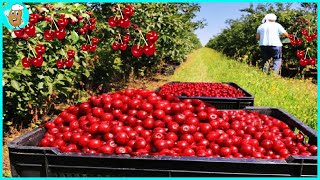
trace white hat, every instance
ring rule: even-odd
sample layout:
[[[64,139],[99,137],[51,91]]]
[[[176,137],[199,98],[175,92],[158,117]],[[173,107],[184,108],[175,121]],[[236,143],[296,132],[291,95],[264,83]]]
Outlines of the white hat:
[[[16,4],[12,6],[11,9],[16,11],[24,9],[24,7],[19,4]]]
[[[277,20],[277,16],[275,14],[271,13],[272,14],[267,14],[265,17],[266,20],[270,20],[274,21]]]

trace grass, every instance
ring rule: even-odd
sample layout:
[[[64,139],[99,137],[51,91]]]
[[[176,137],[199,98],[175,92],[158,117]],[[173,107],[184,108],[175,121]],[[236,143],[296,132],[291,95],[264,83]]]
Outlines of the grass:
[[[270,106],[284,109],[314,129],[317,129],[317,86],[311,82],[306,80],[290,79],[278,77],[274,75],[268,75],[262,72],[258,69],[236,61],[227,58],[220,53],[208,48],[201,48],[190,54],[187,61],[177,69],[174,75],[168,78],[170,81],[211,82],[234,82],[250,92],[255,96],[255,106]]]

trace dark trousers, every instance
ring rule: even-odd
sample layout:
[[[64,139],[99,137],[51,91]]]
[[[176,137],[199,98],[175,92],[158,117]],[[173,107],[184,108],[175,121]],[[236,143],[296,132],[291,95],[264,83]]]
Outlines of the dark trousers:
[[[282,47],[280,46],[260,46],[262,57],[262,62],[258,65],[263,68],[266,62],[271,58],[273,58],[273,70],[277,73],[279,73],[281,68],[282,60]]]

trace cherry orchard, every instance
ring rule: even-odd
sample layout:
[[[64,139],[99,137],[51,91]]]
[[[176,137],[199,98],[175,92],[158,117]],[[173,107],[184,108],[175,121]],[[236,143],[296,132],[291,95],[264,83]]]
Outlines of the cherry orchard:
[[[12,35],[18,42],[25,41],[26,48],[22,48],[25,57],[22,58],[22,64],[24,68],[35,67],[41,67],[46,60],[51,66],[50,60],[44,58],[44,57],[49,49],[55,53],[55,66],[59,69],[72,67],[76,58],[79,58],[77,49],[81,40],[86,41],[82,46],[86,47],[81,49],[85,51],[89,50],[89,52],[94,53],[100,40],[96,37],[91,37],[95,29],[96,18],[94,16],[92,12],[76,13],[71,14],[67,13],[59,13],[51,4],[45,4],[47,5],[38,6],[34,12],[30,16],[28,25],[26,27],[19,30],[15,30]],[[82,37],[84,38],[79,38],[78,32]],[[48,56],[53,54],[48,54]]]
[[[109,17],[108,22],[109,26],[113,28],[117,28],[115,40],[112,44],[112,49],[116,51],[118,50],[122,51],[126,51],[131,43],[131,54],[135,57],[140,57],[144,54],[147,56],[153,56],[156,50],[156,46],[155,44],[158,38],[158,34],[154,31],[148,31],[145,36],[142,31],[142,30],[138,25],[134,24],[130,21],[130,17],[134,15],[134,7],[131,5],[123,5],[117,4],[112,7],[115,14]],[[129,35],[133,35],[135,37],[132,41],[132,37]],[[138,41],[138,43],[135,42]]]

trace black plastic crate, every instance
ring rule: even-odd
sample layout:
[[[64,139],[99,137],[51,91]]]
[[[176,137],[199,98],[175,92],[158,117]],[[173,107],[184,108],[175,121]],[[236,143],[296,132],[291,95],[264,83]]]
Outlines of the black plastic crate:
[[[155,156],[149,156],[131,157],[128,155],[92,155],[81,153],[63,153],[55,148],[49,148],[37,147],[36,145],[42,138],[45,132],[45,128],[38,128],[20,137],[9,143],[9,155],[10,159],[12,176],[29,176],[70,177],[117,177],[133,177],[137,176],[144,177],[199,177],[226,176],[230,177],[249,176],[275,176],[279,177],[286,176],[304,177],[317,176],[317,156],[303,157],[305,156],[292,156],[284,160],[280,160],[221,158],[183,157]],[[309,139],[309,144],[317,144],[317,133],[311,128],[307,126],[291,115],[281,109],[265,107],[248,107],[244,110],[259,112],[277,118],[288,124],[292,129],[296,128],[303,132]]]
[[[235,88],[241,90],[245,95],[244,97],[232,98],[215,97],[197,96],[189,96],[191,97],[183,96],[176,96],[180,99],[199,99],[210,104],[214,106],[218,109],[242,109],[246,107],[247,106],[253,106],[254,104],[254,96],[244,89],[235,83],[233,82],[220,82],[223,84],[227,84],[234,87]],[[173,81],[166,84],[186,83],[199,83],[197,82],[187,82]],[[159,92],[161,87],[160,87],[155,90],[157,92]],[[209,83],[211,82],[206,82]]]

